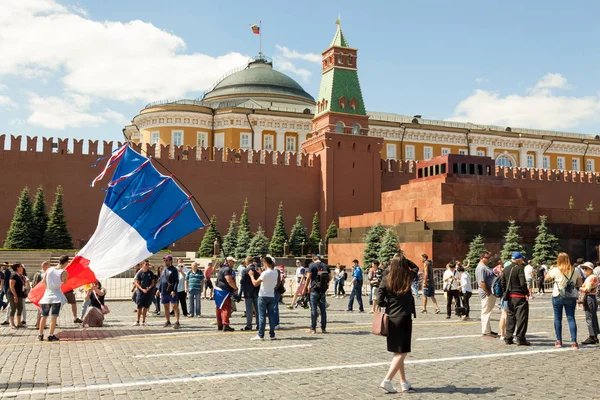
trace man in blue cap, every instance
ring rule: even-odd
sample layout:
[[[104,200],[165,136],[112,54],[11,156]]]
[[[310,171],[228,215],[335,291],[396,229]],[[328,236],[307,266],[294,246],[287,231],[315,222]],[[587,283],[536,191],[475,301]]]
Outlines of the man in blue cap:
[[[502,281],[502,288],[508,303],[505,344],[513,344],[513,332],[517,339],[517,345],[524,346],[530,346],[531,344],[525,337],[527,330],[528,324],[529,306],[528,302],[529,292],[524,270],[524,256],[519,252],[512,253],[512,263],[504,269],[503,274],[505,278]]]

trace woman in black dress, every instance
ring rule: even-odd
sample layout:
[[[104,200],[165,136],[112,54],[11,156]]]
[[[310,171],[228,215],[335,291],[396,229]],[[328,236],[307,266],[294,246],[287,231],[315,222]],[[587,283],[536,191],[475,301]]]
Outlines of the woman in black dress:
[[[411,293],[411,284],[418,271],[418,267],[411,261],[397,253],[384,273],[377,299],[378,307],[385,307],[389,318],[388,325],[387,349],[394,354],[389,370],[380,387],[390,393],[396,393],[397,391],[392,384],[392,378],[398,372],[403,392],[413,390],[405,376],[404,361],[407,355],[411,350],[412,322],[411,314],[416,317],[414,298]]]

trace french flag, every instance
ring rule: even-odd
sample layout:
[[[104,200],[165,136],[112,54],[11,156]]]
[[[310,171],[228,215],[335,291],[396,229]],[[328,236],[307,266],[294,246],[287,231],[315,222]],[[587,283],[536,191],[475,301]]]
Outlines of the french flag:
[[[118,275],[181,238],[206,225],[198,215],[191,202],[191,197],[179,187],[172,177],[160,174],[148,159],[132,149],[127,144],[113,152],[101,174],[93,181],[92,186],[114,168],[114,174],[108,186],[95,232],[88,242],[73,259],[66,269],[69,279],[62,286],[62,291],[66,292],[86,284]],[[31,302],[37,305],[44,294],[45,286],[40,284],[33,288],[28,297]]]

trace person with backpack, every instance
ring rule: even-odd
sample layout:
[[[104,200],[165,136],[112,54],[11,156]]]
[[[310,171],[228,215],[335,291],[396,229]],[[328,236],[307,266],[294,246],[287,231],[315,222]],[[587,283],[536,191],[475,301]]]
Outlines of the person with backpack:
[[[512,257],[511,264],[503,270],[505,279],[502,280],[502,285],[504,297],[508,302],[506,336],[504,340],[507,345],[513,344],[513,333],[516,333],[517,341],[517,345],[522,346],[530,346],[531,344],[525,337],[528,326],[529,306],[528,302],[529,298],[529,289],[525,275],[524,264],[524,256],[519,252],[513,252]]]
[[[371,287],[371,292],[372,300],[371,304],[373,309],[369,313],[374,313],[377,306],[377,302],[376,301],[378,292],[382,278],[383,270],[380,266],[379,261],[375,260],[372,264],[372,269],[375,268],[371,275],[370,281]]]
[[[321,329],[322,333],[326,333],[327,318],[326,307],[327,309],[326,295],[331,277],[330,271],[324,263],[320,261],[318,256],[314,255],[307,274],[307,283],[305,286],[305,293],[309,293],[310,297],[311,319],[311,325],[308,333],[315,334],[318,315],[317,308],[319,308],[321,317]]]
[[[286,291],[285,284],[285,280],[286,278],[284,266],[281,265],[277,268],[275,268],[278,275],[277,280],[277,284],[275,288],[275,297],[276,301],[275,310],[275,329],[277,330],[281,329],[280,325],[279,308],[279,304],[285,304],[281,300],[283,295]]]
[[[351,282],[352,286],[352,291],[350,296],[348,305],[347,312],[353,312],[353,307],[354,300],[356,297],[359,307],[359,312],[363,313],[364,309],[362,299],[363,272],[359,264],[358,260],[354,259],[353,262],[353,278]]]
[[[552,296],[552,304],[554,312],[554,326],[556,337],[555,347],[562,347],[562,314],[564,308],[567,319],[572,342],[571,347],[576,349],[580,348],[577,342],[577,327],[575,317],[576,302],[579,296],[578,288],[582,286],[582,279],[578,271],[570,262],[569,256],[562,251],[557,258],[556,266],[551,268],[546,276],[545,281],[554,280]]]

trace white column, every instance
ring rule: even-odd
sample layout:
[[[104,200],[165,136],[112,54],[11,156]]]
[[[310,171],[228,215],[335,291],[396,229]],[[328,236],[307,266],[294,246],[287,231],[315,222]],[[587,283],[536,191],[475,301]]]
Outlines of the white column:
[[[284,152],[285,148],[285,131],[281,130],[277,130],[276,137],[276,150],[280,152]]]
[[[262,129],[254,129],[254,138],[253,145],[252,145],[254,150],[259,151],[257,150],[262,150]]]
[[[522,146],[519,150],[520,159],[519,160],[519,167],[523,168],[527,167],[527,149],[523,147]]]
[[[469,151],[470,155],[475,156],[477,155],[477,149],[478,145],[476,144],[471,144],[473,143],[469,144]]]
[[[491,158],[494,159],[494,151],[495,147],[491,145],[486,147],[486,155]]]
[[[543,153],[541,150],[537,150],[536,153],[536,158],[535,167],[539,169],[542,169],[543,167]]]

